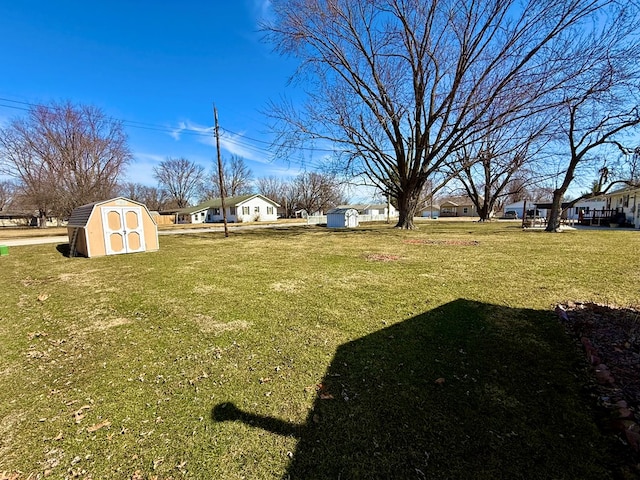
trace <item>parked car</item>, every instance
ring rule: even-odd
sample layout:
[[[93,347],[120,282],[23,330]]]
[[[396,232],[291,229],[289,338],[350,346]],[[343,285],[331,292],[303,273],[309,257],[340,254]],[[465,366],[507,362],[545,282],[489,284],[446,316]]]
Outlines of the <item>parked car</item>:
[[[512,210],[508,211],[506,211],[501,218],[504,219],[517,219],[519,218],[517,212]]]

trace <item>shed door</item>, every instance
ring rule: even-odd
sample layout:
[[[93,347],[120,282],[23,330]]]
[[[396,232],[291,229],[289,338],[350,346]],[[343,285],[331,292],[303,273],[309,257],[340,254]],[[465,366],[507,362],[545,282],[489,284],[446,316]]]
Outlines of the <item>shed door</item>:
[[[103,207],[102,214],[106,251],[106,255],[139,252],[145,250],[144,232],[143,228],[141,207]]]
[[[346,226],[350,228],[357,227],[358,225],[358,213],[354,210],[350,210],[345,213],[346,221]]]

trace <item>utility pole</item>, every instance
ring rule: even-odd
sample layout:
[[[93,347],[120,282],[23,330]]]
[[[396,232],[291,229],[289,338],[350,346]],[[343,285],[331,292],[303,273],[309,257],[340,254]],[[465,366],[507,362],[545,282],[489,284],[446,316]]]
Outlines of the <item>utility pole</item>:
[[[215,126],[215,133],[217,153],[218,174],[219,178],[219,184],[221,200],[221,205],[223,217],[224,229],[225,237],[229,237],[227,222],[227,218],[225,200],[224,182],[223,175],[223,169],[221,157],[219,137],[219,130],[217,110],[214,102],[213,106]]]

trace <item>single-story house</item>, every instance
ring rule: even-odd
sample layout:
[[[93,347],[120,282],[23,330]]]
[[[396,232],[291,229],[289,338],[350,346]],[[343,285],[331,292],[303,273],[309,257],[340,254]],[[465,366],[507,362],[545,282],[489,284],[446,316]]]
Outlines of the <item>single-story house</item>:
[[[476,206],[473,203],[469,197],[453,197],[440,203],[440,217],[479,217]]]
[[[631,224],[636,228],[640,228],[640,187],[627,186],[612,192],[606,195],[606,210],[610,210],[614,213],[619,213],[624,215],[627,224]]]
[[[16,211],[0,210],[0,227],[22,227],[26,226],[35,227],[40,227],[40,219],[36,211]],[[66,225],[66,221],[57,217],[48,216],[46,219],[46,227],[54,227]]]
[[[398,212],[393,205],[383,204],[351,204],[349,205],[340,205],[335,208],[345,209],[349,208],[354,209],[361,215],[370,216],[372,220],[380,220],[385,219],[388,217],[398,217]]]
[[[431,206],[426,207],[422,210],[421,211],[420,215],[421,217],[432,218],[438,218],[440,215],[440,210],[439,206],[435,205],[431,205]]]
[[[31,225],[32,219],[35,218],[33,212],[16,211],[0,210],[0,226],[5,227],[10,227],[27,226]]]
[[[521,200],[516,202],[513,202],[504,206],[503,210],[503,214],[507,212],[511,212],[512,211],[516,212],[518,218],[521,219],[523,218],[524,209],[525,201]],[[530,200],[526,202],[528,205],[532,204]]]
[[[514,211],[516,212],[519,219],[522,219],[525,213],[524,210],[526,207],[526,213],[527,217],[534,217],[546,218],[548,211],[551,207],[551,200],[538,202],[530,200],[522,200],[505,205],[503,209],[503,213]],[[564,209],[569,204],[565,203],[563,206]]]
[[[258,194],[225,198],[225,203],[227,222],[277,221],[277,209],[280,205],[266,197]],[[181,224],[212,223],[223,222],[222,204],[222,200],[218,198],[202,203],[196,206],[182,209],[177,212],[177,223]]]
[[[601,210],[606,208],[606,198],[601,196],[584,199],[579,201],[571,207],[566,208],[563,218],[571,220],[580,220],[591,215],[595,211]]]

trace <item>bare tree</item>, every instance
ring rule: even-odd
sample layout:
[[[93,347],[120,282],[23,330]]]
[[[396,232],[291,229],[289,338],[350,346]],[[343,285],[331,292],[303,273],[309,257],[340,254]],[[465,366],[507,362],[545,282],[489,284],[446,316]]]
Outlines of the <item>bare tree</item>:
[[[39,211],[42,227],[46,226],[45,217],[51,214],[66,218],[76,206],[113,196],[120,175],[131,158],[126,136],[121,123],[107,116],[97,107],[67,103],[53,104],[49,106],[36,106],[30,109],[26,117],[12,120],[6,128],[0,130],[0,147],[2,151],[1,172],[14,178],[21,184],[22,192]]]
[[[230,161],[223,159],[223,176],[224,180],[225,196],[232,197],[246,195],[253,193],[253,173],[246,164],[243,158],[236,155],[232,155]],[[203,191],[201,197],[203,200],[215,198],[220,198],[220,185],[217,167],[212,170],[209,181]]]
[[[493,211],[501,205],[516,185],[511,181],[519,175],[519,185],[523,186],[523,178],[534,179],[534,166],[549,138],[546,132],[550,123],[547,119],[548,115],[522,115],[517,112],[517,119],[504,118],[505,122],[488,122],[489,129],[478,132],[477,136],[466,143],[455,153],[456,161],[449,163],[451,175],[461,183],[466,193],[476,207],[481,221],[489,220]]]
[[[320,211],[325,211],[340,204],[345,203],[342,186],[338,179],[335,175],[312,172],[304,172],[297,176],[292,185],[295,198],[295,205],[300,209],[304,209],[310,214]]]
[[[165,207],[168,201],[167,193],[161,189],[144,185],[139,183],[129,182],[120,186],[120,194],[130,199],[144,204],[151,210],[160,211]]]
[[[154,168],[154,177],[158,182],[160,187],[165,190],[173,201],[177,204],[178,208],[184,208],[189,206],[190,202],[202,188],[202,184],[204,176],[204,167],[194,162],[184,158],[167,158]]]
[[[553,192],[552,208],[549,213],[546,230],[550,232],[558,231],[560,223],[563,197],[574,180],[577,169],[623,150],[625,141],[631,141],[628,136],[640,125],[640,46],[639,35],[640,13],[634,3],[610,11],[608,16],[601,19],[600,24],[581,38],[576,47],[567,53],[574,58],[574,66],[577,70],[574,81],[565,86],[559,106],[561,114],[558,130],[558,144],[567,159],[560,183]],[[603,192],[602,184],[609,174],[601,167],[600,185],[595,190],[599,193]]]
[[[395,197],[400,214],[397,228],[412,228],[420,193],[426,181],[438,172],[470,135],[486,127],[487,112],[493,109],[492,120],[498,120],[535,102],[564,82],[565,45],[592,15],[612,0],[527,0],[520,2],[506,0],[440,0],[272,0],[275,21],[265,27],[267,37],[279,52],[300,58],[299,78],[305,82],[309,100],[303,111],[277,102],[270,109],[278,137],[276,143],[287,147],[298,146],[301,140],[326,141],[334,145],[347,167],[357,174],[366,174],[377,187]],[[289,153],[286,148],[278,151],[281,156]]]
[[[296,204],[296,190],[292,184],[292,182],[273,176],[266,177],[257,178],[256,185],[256,192],[278,203],[284,211],[284,216],[288,218],[294,216]]]
[[[0,211],[6,210],[12,203],[16,194],[17,187],[16,187],[15,183],[9,180],[0,180]]]

